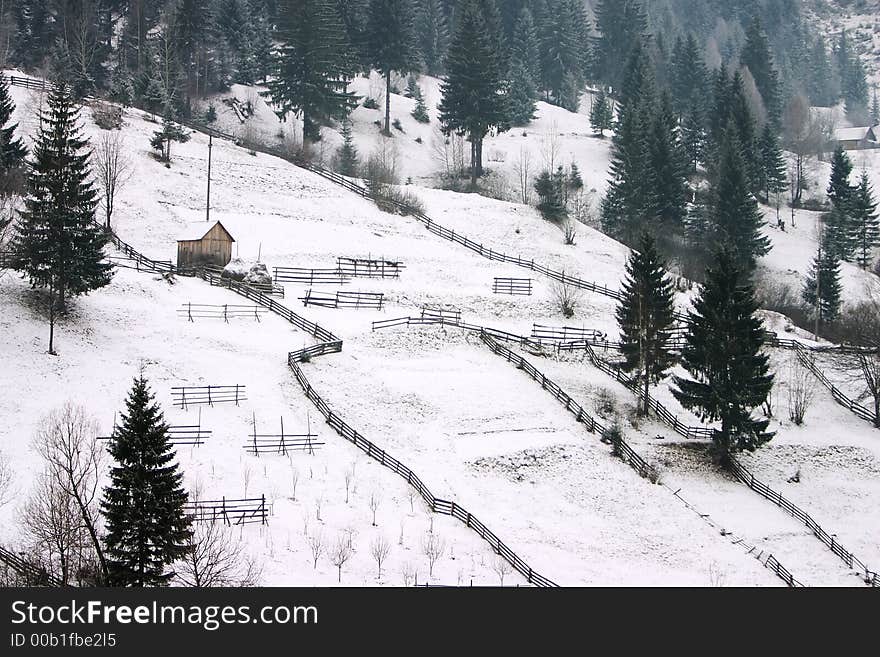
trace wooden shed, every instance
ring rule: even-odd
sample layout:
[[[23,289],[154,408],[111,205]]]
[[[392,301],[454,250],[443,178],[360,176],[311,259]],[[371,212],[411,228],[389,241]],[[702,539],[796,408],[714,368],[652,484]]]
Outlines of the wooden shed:
[[[875,133],[871,126],[844,128],[835,130],[834,137],[835,144],[840,146],[845,150],[860,150],[877,148],[878,145]]]
[[[177,266],[181,268],[199,266],[208,264],[223,267],[231,260],[232,244],[235,240],[218,220],[212,225],[206,222],[189,226],[178,240]]]

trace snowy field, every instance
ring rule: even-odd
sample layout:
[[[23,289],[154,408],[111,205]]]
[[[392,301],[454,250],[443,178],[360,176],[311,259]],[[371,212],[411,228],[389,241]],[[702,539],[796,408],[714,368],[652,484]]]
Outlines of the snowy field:
[[[527,376],[460,331],[395,328],[372,333],[371,321],[417,314],[422,303],[461,309],[466,321],[528,334],[533,323],[581,325],[616,335],[612,299],[584,293],[575,319],[564,320],[553,302],[552,285],[537,273],[483,259],[430,233],[413,219],[381,213],[373,204],[279,159],[214,141],[211,219],[220,220],[237,240],[232,255],[273,266],[334,267],[337,257],[384,257],[405,262],[400,280],[355,279],[347,285],[320,287],[385,293],[388,304],[384,312],[303,308],[298,300],[308,287],[286,285],[284,304],[345,339],[343,352],[303,365],[305,375],[334,410],[361,433],[414,469],[436,495],[462,503],[539,573],[561,584],[780,585],[782,581],[673,495],[674,490],[717,524],[777,558],[807,585],[860,584],[845,565],[798,524],[769,502],[715,469],[700,442],[685,442],[655,422],[628,424],[634,396],[582,359],[528,358],[589,409],[602,388],[613,392],[632,447],[662,467],[664,486],[643,481]],[[14,463],[17,500],[0,510],[0,544],[16,543],[16,511],[39,467],[29,442],[43,414],[69,400],[84,405],[107,432],[141,363],[171,424],[189,424],[198,414],[172,408],[171,385],[246,384],[247,402],[202,409],[202,424],[214,432],[207,444],[178,453],[189,484],[199,482],[205,496],[265,496],[273,505],[268,527],[247,526],[239,533],[264,566],[263,584],[330,585],[338,574],[325,555],[314,569],[306,536],[320,530],[329,543],[352,533],[356,553],[341,575],[343,585],[404,584],[403,572],[418,569],[420,583],[429,578],[421,544],[430,529],[448,544],[430,579],[439,584],[498,584],[493,550],[461,524],[412,502],[406,484],[321,424],[286,365],[286,354],[313,341],[278,318],[185,321],[175,311],[185,303],[248,304],[243,298],[197,280],[178,279],[174,285],[152,275],[120,269],[110,286],[78,300],[56,331],[59,358],[46,356],[47,326],[34,294],[9,273],[0,280],[0,323],[3,333],[0,416],[17,420],[1,424],[0,447]],[[821,387],[803,428],[786,422],[788,353],[773,356],[779,377],[774,442],[743,461],[762,479],[800,505],[872,567],[879,563],[878,432],[836,404]],[[135,179],[120,192],[113,226],[120,236],[152,259],[176,259],[176,238],[203,217],[207,138],[199,134],[173,149],[170,169],[150,157],[148,141],[157,125],[130,109],[123,132]],[[478,196],[418,187],[417,191],[434,219],[487,245],[616,288],[626,259],[626,248],[586,226],[573,247],[531,208]],[[564,131],[562,164],[576,157],[588,187],[604,188],[608,144],[591,137],[586,116],[541,105],[541,118],[523,138],[517,130],[488,141],[487,150],[506,149],[505,167],[524,142],[530,144],[539,163],[545,115]],[[259,431],[274,432],[282,416],[288,431],[311,428],[325,444],[315,455],[249,457],[242,448],[256,415]],[[796,230],[771,232],[776,247],[764,265],[801,277],[816,248],[808,213],[801,213]],[[395,97],[392,116],[400,116],[408,135],[400,141],[404,174],[417,180],[437,170],[426,144],[418,144],[404,98]],[[532,297],[492,295],[492,278],[501,276],[533,277]],[[14,88],[18,121],[33,131],[38,95]],[[392,551],[379,579],[368,546],[377,534],[389,539]],[[845,285],[852,298],[860,298],[871,278],[847,268]],[[357,131],[365,152],[375,109],[355,112]],[[663,387],[656,396],[687,419]],[[422,80],[430,104],[437,94],[434,82]],[[345,477],[353,469],[353,484],[346,504]],[[375,527],[369,497],[380,498]],[[523,584],[523,578],[508,574],[504,584]],[[85,110],[89,135],[100,134]],[[785,481],[800,467],[801,484]]]

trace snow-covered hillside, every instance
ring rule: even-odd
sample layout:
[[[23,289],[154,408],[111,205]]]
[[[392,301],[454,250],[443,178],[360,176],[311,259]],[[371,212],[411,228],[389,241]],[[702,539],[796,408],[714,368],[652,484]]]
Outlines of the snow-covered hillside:
[[[634,395],[580,358],[529,358],[588,409],[620,423],[634,448],[661,467],[664,486],[640,478],[570,416],[543,388],[458,329],[371,331],[371,321],[416,314],[423,303],[461,309],[467,321],[528,334],[533,324],[579,324],[616,335],[613,300],[585,293],[573,321],[560,316],[547,278],[489,260],[438,238],[413,219],[382,213],[372,203],[285,161],[214,140],[211,219],[220,220],[236,239],[234,255],[273,266],[332,267],[339,256],[401,259],[406,267],[399,281],[355,279],[345,289],[386,293],[384,312],[297,308],[306,287],[286,285],[284,304],[344,338],[343,352],[302,365],[314,387],[348,423],[415,470],[436,495],[463,503],[535,569],[560,584],[780,585],[754,555],[772,553],[805,585],[861,585],[861,580],[793,518],[713,467],[701,441],[684,441],[664,426],[634,418]],[[39,464],[28,444],[42,414],[68,400],[85,405],[107,431],[141,362],[172,424],[190,423],[198,413],[171,408],[170,386],[241,383],[249,387],[246,403],[202,409],[201,423],[214,431],[207,444],[178,453],[189,482],[200,481],[206,495],[265,494],[273,505],[268,527],[248,526],[239,532],[264,565],[264,584],[332,584],[338,575],[325,556],[314,570],[306,537],[320,528],[330,542],[353,528],[356,554],[343,571],[342,584],[402,584],[405,565],[410,562],[425,582],[428,566],[420,544],[429,529],[443,536],[448,546],[430,581],[442,584],[496,584],[496,554],[465,526],[410,502],[407,485],[321,424],[287,368],[286,354],[312,341],[277,318],[187,321],[176,316],[181,303],[245,303],[240,297],[197,280],[168,280],[121,269],[110,286],[79,300],[57,330],[59,358],[45,355],[46,323],[24,283],[7,274],[0,280],[0,320],[4,337],[1,379],[0,415],[17,420],[0,426],[0,446],[13,460],[18,501],[26,497]],[[880,563],[879,485],[880,449],[877,431],[839,406],[821,387],[803,428],[786,421],[788,353],[773,354],[779,380],[774,441],[745,461],[766,481],[806,508],[870,565]],[[136,110],[128,110],[123,133],[135,177],[120,193],[113,225],[119,236],[150,257],[175,260],[177,236],[204,218],[208,139],[200,133],[173,149],[170,169],[149,155],[149,136],[157,127]],[[565,246],[560,230],[523,205],[413,185],[432,218],[474,240],[615,288],[619,286],[627,249],[598,232],[583,226],[575,246]],[[542,105],[536,125],[492,138],[486,148],[507,153],[494,161],[502,169],[525,144],[541,162],[541,134],[554,122],[560,135],[560,162],[578,161],[588,186],[602,192],[608,161],[608,142],[592,138],[586,116]],[[325,444],[315,455],[249,457],[242,448],[255,415],[260,427],[312,428]],[[399,116],[407,133],[398,139],[404,176],[428,177],[435,169],[423,128],[407,117],[412,101],[395,96],[392,116]],[[777,248],[765,263],[776,271],[800,268],[813,254],[806,213],[795,230],[771,232]],[[492,295],[493,277],[533,277],[535,290],[530,298]],[[37,95],[14,88],[13,93],[23,130],[34,132]],[[359,147],[368,153],[379,113],[361,108],[355,114]],[[368,545],[377,534],[391,540],[391,556],[378,581]],[[0,509],[0,544],[16,543],[15,502]],[[665,384],[656,394],[690,425],[699,421],[676,405]],[[256,101],[266,135],[278,133],[278,122]],[[367,501],[374,492],[381,499],[375,527]],[[868,279],[849,271],[846,285],[853,292]],[[437,98],[436,82],[422,80],[432,107]],[[346,504],[345,475],[354,469],[354,488]],[[218,103],[220,128],[234,127]],[[88,134],[100,134],[85,110]],[[786,481],[800,467],[801,483]],[[294,501],[291,473],[299,475]],[[326,132],[327,149],[339,137]],[[504,584],[525,583],[510,574]]]

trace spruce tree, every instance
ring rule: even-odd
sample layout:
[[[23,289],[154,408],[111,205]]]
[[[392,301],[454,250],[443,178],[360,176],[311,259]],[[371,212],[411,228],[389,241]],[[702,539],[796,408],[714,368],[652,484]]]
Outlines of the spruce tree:
[[[670,95],[664,90],[659,106],[656,110],[651,134],[649,138],[649,149],[655,190],[653,195],[654,209],[651,213],[658,222],[657,233],[664,235],[664,241],[681,232],[687,212],[688,189],[687,184],[687,157],[680,143],[677,119],[674,112]]]
[[[682,146],[687,157],[690,173],[696,174],[700,163],[705,161],[706,151],[706,134],[704,117],[700,107],[697,103],[688,110],[680,127]]]
[[[582,3],[577,0],[547,0],[547,10],[543,13],[540,34],[541,68],[542,74],[541,85],[547,92],[547,100],[572,111],[576,111],[583,80],[585,66],[584,55],[586,37],[585,20]]]
[[[91,153],[83,136],[79,115],[69,87],[62,83],[54,86],[47,99],[47,108],[41,115],[39,131],[35,142],[27,185],[27,196],[12,242],[13,257],[11,267],[21,272],[34,287],[47,289],[50,326],[49,353],[54,354],[54,325],[57,311],[64,309],[67,298],[81,295],[109,284],[111,277],[111,265],[104,261],[103,248],[109,239],[94,219],[98,199],[90,169]]]
[[[105,489],[101,506],[105,519],[106,533],[105,542],[111,581],[114,585],[141,587],[166,585],[175,573],[166,571],[166,566],[186,555],[191,548],[191,518],[184,513],[187,496],[181,485],[182,478],[168,434],[168,427],[142,373],[135,381],[126,401],[126,410],[112,436],[109,450],[115,462],[110,474],[110,484]]]
[[[545,169],[535,181],[534,188],[539,198],[537,208],[544,218],[553,221],[558,221],[565,217],[566,213],[565,194],[565,177],[557,172],[552,173]]]
[[[162,128],[154,132],[150,142],[151,147],[159,152],[159,158],[161,162],[170,163],[171,159],[171,146],[172,142],[184,143],[189,140],[189,133],[172,120],[172,113],[169,108],[163,117]]]
[[[880,98],[879,100],[876,87],[873,90],[871,105],[870,110],[870,118],[872,126],[878,126],[880,123]]]
[[[643,40],[647,32],[648,22],[640,2],[636,0],[600,0],[594,11],[595,17],[595,27],[597,34],[592,40],[592,61],[593,75],[596,80],[610,86],[615,94],[623,82],[626,64],[634,47]]]
[[[612,102],[606,95],[604,88],[600,87],[600,90],[593,100],[593,104],[590,114],[590,121],[595,135],[604,138],[604,131],[612,129],[613,125],[613,117]]]
[[[343,120],[356,105],[356,99],[353,93],[348,92],[347,87],[356,67],[356,62],[348,46],[345,32],[333,0],[279,0],[276,38],[280,43],[274,59],[274,78],[269,79],[267,95],[276,109],[276,113],[282,120],[292,113],[302,114],[303,140],[314,142],[320,140],[320,127],[334,120]]]
[[[836,319],[840,311],[842,289],[840,278],[840,262],[833,249],[829,249],[822,239],[805,282],[802,294],[803,300],[813,308],[817,329],[820,324]]]
[[[649,384],[658,382],[673,363],[674,359],[669,347],[670,331],[674,322],[674,289],[671,281],[664,271],[665,267],[656,249],[654,239],[647,232],[642,235],[638,250],[632,252],[626,266],[626,277],[623,287],[623,297],[618,306],[616,315],[621,335],[621,348],[624,358],[623,369],[628,372],[636,371],[644,387],[643,414],[647,416],[649,411]]]
[[[602,222],[604,230],[614,237],[634,247],[642,231],[656,219],[654,213],[657,207],[656,194],[656,183],[651,154],[651,139],[655,98],[653,72],[644,49],[638,43],[634,48],[627,67],[627,73],[621,89],[615,133],[612,140],[610,178],[607,192],[602,204]]]
[[[457,18],[455,32],[446,62],[447,75],[441,86],[440,121],[445,132],[466,135],[471,145],[471,184],[476,187],[477,180],[482,174],[482,154],[483,140],[490,129],[505,130],[509,128],[509,110],[503,91],[505,86],[502,68],[502,59],[498,49],[498,34],[491,34],[491,22],[484,17],[480,0],[465,0],[456,6]]]
[[[0,71],[0,174],[4,179],[11,172],[21,167],[27,154],[27,150],[20,138],[15,136],[18,124],[8,125],[12,117],[14,106],[9,90],[9,83],[4,74]]]
[[[763,322],[755,315],[758,308],[747,274],[738,268],[735,255],[723,249],[717,256],[714,265],[707,269],[705,283],[690,313],[689,327],[680,362],[691,378],[675,376],[673,394],[684,407],[695,411],[704,420],[721,422],[721,427],[713,436],[722,464],[729,465],[733,452],[755,449],[772,438],[773,434],[767,432],[769,421],[751,418],[751,411],[763,403],[772,389],[773,377],[769,372],[769,357],[761,351],[765,340]]]
[[[540,78],[540,62],[538,52],[537,34],[530,11],[524,6],[516,27],[510,50],[507,95],[511,125],[525,125],[533,120],[538,96],[538,85]]]
[[[390,135],[391,73],[410,73],[418,68],[419,62],[417,51],[415,26],[411,0],[370,0],[367,28],[367,50],[370,64],[384,76],[386,85],[385,116],[384,134]]]
[[[782,104],[780,90],[779,76],[775,68],[769,42],[760,20],[757,14],[750,23],[746,32],[746,40],[741,52],[740,59],[741,65],[747,67],[755,80],[755,84],[762,98],[767,114],[768,121],[774,130],[778,131],[781,126]]]
[[[759,147],[761,164],[759,177],[761,190],[765,204],[769,203],[770,195],[782,192],[787,188],[786,165],[776,132],[767,121],[762,132]]]
[[[342,128],[343,143],[337,151],[337,169],[340,174],[350,177],[357,177],[360,170],[359,156],[353,138],[351,120],[344,120]]]
[[[750,190],[750,182],[736,127],[731,120],[724,134],[719,155],[718,168],[709,197],[707,216],[714,234],[716,248],[726,244],[732,252],[727,255],[733,259],[738,272],[748,275],[755,269],[758,258],[768,253],[770,249],[770,241],[761,232],[764,221],[757,202]]]
[[[853,192],[853,188],[848,181],[853,167],[848,155],[847,155],[842,146],[838,146],[835,151],[832,157],[831,168],[831,174],[827,191],[827,196],[833,207],[847,211]]]
[[[440,76],[444,71],[444,63],[449,46],[450,34],[446,16],[440,0],[417,0],[415,27],[418,43],[422,58],[423,69],[429,76]]]
[[[673,52],[671,84],[677,111],[681,117],[695,110],[701,114],[705,107],[709,75],[703,57],[702,51],[695,37],[691,32],[686,39],[678,38]]]
[[[873,261],[873,251],[880,246],[880,223],[877,212],[877,203],[874,199],[873,193],[866,171],[863,171],[858,185],[855,189],[850,204],[853,233],[853,240],[855,244],[855,260],[862,269],[868,269]]]

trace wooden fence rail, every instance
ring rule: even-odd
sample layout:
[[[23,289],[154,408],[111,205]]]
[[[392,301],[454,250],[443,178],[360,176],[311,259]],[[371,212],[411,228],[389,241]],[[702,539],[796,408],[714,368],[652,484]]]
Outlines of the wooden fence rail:
[[[337,268],[330,269],[282,267],[273,267],[273,279],[276,284],[286,282],[299,283],[312,285],[319,284],[347,284],[352,279]]]
[[[183,304],[177,311],[178,316],[187,318],[191,323],[196,319],[223,319],[227,324],[230,318],[250,318],[260,322],[260,316],[269,311],[263,307],[258,305],[249,306],[226,304],[213,305],[207,304],[195,304],[187,302]]]
[[[62,587],[63,583],[60,578],[50,573],[43,567],[35,564],[26,559],[23,555],[19,555],[0,546],[0,563],[4,564],[13,571],[23,578],[25,586],[35,586]]]
[[[528,278],[500,278],[496,277],[493,281],[493,293],[498,294],[502,294],[524,296],[531,296],[532,292],[532,279]]]
[[[341,308],[382,310],[384,305],[384,293],[362,292],[350,292],[338,291],[334,293],[321,293],[309,289],[304,297],[300,298],[304,306],[316,306],[337,309]]]
[[[383,279],[388,278],[395,279],[399,278],[404,265],[402,262],[383,259],[353,258],[346,257],[339,257],[337,260],[337,268],[344,276],[363,278],[379,278]]]
[[[216,403],[234,403],[239,406],[239,402],[247,400],[245,385],[237,384],[217,386],[176,386],[171,388],[172,396],[174,405],[184,409],[191,405],[198,405],[205,404],[212,406]]]
[[[215,522],[221,519],[227,526],[257,523],[268,525],[268,508],[264,494],[258,498],[230,499],[224,497],[220,500],[195,500],[184,505],[184,513],[192,517],[193,522]]]
[[[859,417],[872,423],[873,427],[880,428],[880,414],[851,399],[832,383],[822,371],[816,366],[813,354],[799,346],[795,348],[795,353],[800,363],[818,379],[830,392],[835,401]]]

